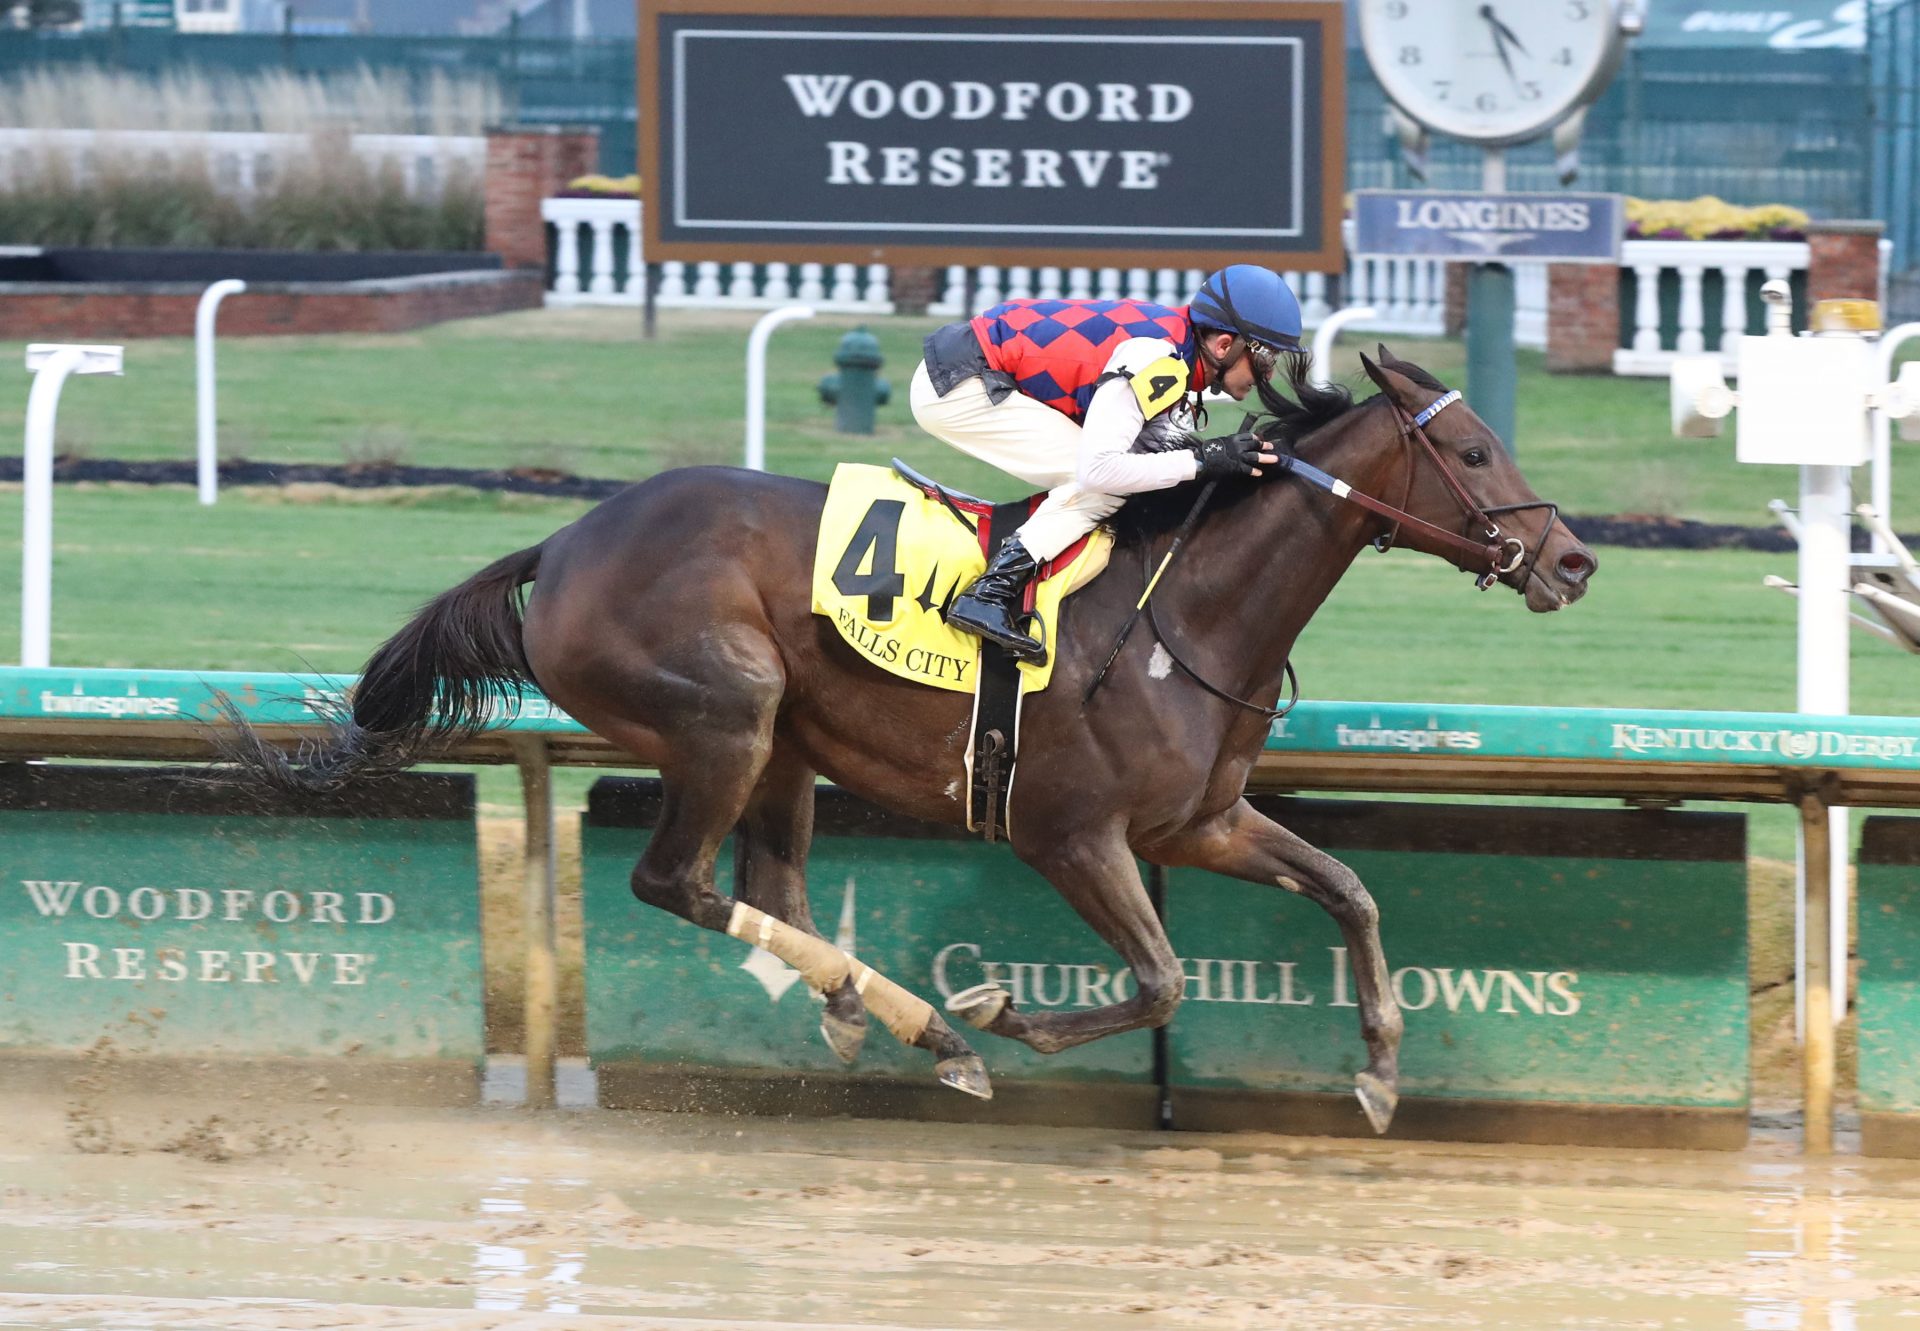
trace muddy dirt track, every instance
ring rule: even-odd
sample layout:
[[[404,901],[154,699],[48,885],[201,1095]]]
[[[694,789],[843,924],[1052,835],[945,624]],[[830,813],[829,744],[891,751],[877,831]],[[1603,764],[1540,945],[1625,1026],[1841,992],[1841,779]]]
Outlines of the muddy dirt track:
[[[1920,1165],[1849,1158],[1804,1164],[1783,1132],[1738,1155],[1390,1145],[1256,1135],[1211,1137],[558,1111],[377,1109],[340,1104],[320,1086],[301,1104],[269,1108],[215,1086],[192,1099],[120,1099],[77,1116],[57,1097],[0,1097],[0,1326],[131,1329],[496,1328],[1108,1328],[1920,1328]]]

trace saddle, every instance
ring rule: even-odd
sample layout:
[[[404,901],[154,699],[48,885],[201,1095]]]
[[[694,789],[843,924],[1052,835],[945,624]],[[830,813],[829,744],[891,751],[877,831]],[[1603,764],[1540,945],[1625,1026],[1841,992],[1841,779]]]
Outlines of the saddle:
[[[997,547],[1027,519],[1044,494],[1001,505],[945,487],[895,459],[892,468],[843,463],[835,470],[820,525],[812,581],[812,610],[832,622],[842,638],[868,661],[894,675],[933,687],[974,695],[974,735],[967,754],[969,828],[984,829],[989,839],[1005,827],[1004,799],[1011,786],[1021,698],[1049,686],[1056,653],[1040,664],[1016,662],[1001,649],[946,625],[943,614],[956,595],[983,571]],[[1033,616],[1032,631],[1048,643],[1055,641],[1061,602],[1104,570],[1111,548],[1111,534],[1098,530],[1041,567],[1027,590],[1026,611]]]

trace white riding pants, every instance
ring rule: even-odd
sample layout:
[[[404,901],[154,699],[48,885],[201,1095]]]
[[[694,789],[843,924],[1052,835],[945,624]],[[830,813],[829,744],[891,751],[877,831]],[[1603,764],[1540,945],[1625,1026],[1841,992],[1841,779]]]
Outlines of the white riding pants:
[[[1057,556],[1119,508],[1125,498],[1085,489],[1075,482],[1081,447],[1081,428],[1059,412],[1016,391],[997,404],[990,401],[985,383],[978,376],[961,381],[944,398],[936,396],[924,361],[913,375],[909,401],[916,421],[933,436],[1025,482],[1048,490],[1047,497],[1016,533],[1027,551],[1041,563]]]

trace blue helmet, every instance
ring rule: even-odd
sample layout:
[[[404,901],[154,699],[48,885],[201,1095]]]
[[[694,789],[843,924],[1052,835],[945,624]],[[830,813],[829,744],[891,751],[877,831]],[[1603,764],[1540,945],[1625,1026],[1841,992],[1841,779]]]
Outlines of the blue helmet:
[[[1266,268],[1248,264],[1234,264],[1209,276],[1190,303],[1190,318],[1194,325],[1233,334],[1282,350],[1299,350],[1302,321],[1299,303],[1283,278]]]

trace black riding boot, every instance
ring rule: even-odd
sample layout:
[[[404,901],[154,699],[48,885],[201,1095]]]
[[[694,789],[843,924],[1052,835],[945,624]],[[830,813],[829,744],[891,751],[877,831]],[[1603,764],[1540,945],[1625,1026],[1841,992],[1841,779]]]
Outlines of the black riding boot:
[[[1016,536],[1003,542],[989,566],[951,605],[946,614],[946,623],[1001,645],[1018,660],[1044,663],[1047,651],[1040,642],[1021,631],[1017,621],[1025,589],[1037,570],[1035,561]]]

